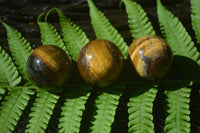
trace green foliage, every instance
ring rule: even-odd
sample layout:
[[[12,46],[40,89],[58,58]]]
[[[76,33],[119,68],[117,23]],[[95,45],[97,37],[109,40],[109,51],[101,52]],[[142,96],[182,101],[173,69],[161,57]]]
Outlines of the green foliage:
[[[165,92],[165,93],[167,97],[166,102],[167,100],[167,107],[168,107],[167,111],[167,115],[165,125],[165,132],[170,133],[189,133],[191,124],[190,123],[190,112],[189,108],[190,108],[189,104],[190,102],[190,98],[191,88],[185,87],[181,87],[177,89],[178,88],[172,87],[173,88],[169,87]]]
[[[0,47],[0,108],[0,133],[9,133],[13,132],[21,117],[23,112],[27,106],[31,95],[35,94],[36,98],[32,96],[33,104],[29,113],[30,118],[26,127],[26,132],[45,132],[53,113],[55,106],[59,100],[64,99],[63,105],[61,104],[60,120],[58,124],[59,132],[66,133],[74,133],[81,132],[81,129],[88,128],[86,132],[92,132],[107,133],[112,132],[112,125],[116,120],[116,112],[119,107],[120,102],[127,102],[119,100],[124,92],[128,91],[128,122],[129,132],[150,132],[155,132],[154,117],[152,113],[155,99],[158,94],[158,88],[163,87],[166,103],[163,104],[166,112],[166,117],[164,130],[168,133],[174,132],[181,133],[191,131],[190,113],[190,101],[191,85],[186,82],[191,80],[169,81],[162,81],[162,85],[148,81],[127,82],[123,81],[115,86],[111,86],[104,88],[98,88],[82,84],[72,82],[66,85],[62,94],[57,94],[40,89],[36,87],[27,86],[27,83],[31,84],[26,73],[26,62],[30,53],[32,50],[29,43],[25,39],[19,32],[2,21],[1,23],[6,27],[9,45],[13,59]],[[171,47],[174,55],[174,62],[175,68],[181,75],[185,79],[199,79],[200,66],[199,53],[192,40],[179,20],[161,4],[160,0],[157,0],[157,11],[162,33]],[[68,18],[66,18],[61,10],[57,8],[52,8],[46,14],[44,22],[42,22],[45,12],[38,16],[37,22],[41,31],[41,40],[44,45],[51,44],[59,46],[71,55],[73,60],[76,61],[80,50],[89,40],[84,32]],[[106,39],[115,43],[122,51],[125,58],[127,58],[127,53],[128,47],[122,37],[105,16],[94,4],[92,0],[88,0],[92,25],[98,39]],[[122,0],[125,4],[129,23],[130,31],[134,39],[147,34],[156,34],[145,12],[140,5],[135,2],[128,0]],[[192,0],[192,22],[195,33],[199,43],[198,27],[199,13],[198,0]],[[62,35],[60,35],[54,26],[46,21],[52,11],[57,11],[61,25]],[[25,82],[20,83],[21,79],[20,74]],[[91,117],[86,119],[88,113]],[[125,85],[128,82],[129,84]]]
[[[190,35],[188,34],[186,30],[183,26],[181,22],[179,21],[177,17],[176,17],[161,4],[160,0],[157,0],[157,10],[159,22],[160,22],[161,30],[165,37],[172,50],[174,55],[175,55],[174,60],[174,65],[176,66],[177,70],[179,70],[185,79],[194,79],[199,80],[200,78],[200,53],[196,50],[198,49],[194,46],[194,42],[191,39]],[[186,70],[191,70],[189,71],[184,71]]]
[[[3,22],[1,22],[5,27],[7,31],[7,34],[9,46],[12,53],[13,58],[15,62],[17,65],[18,70],[19,70],[23,77],[23,79],[27,81],[28,83],[29,81],[28,76],[26,72],[26,63],[30,53],[31,53],[32,50],[30,45],[24,37],[22,37],[21,33],[11,27],[5,23]]]
[[[29,121],[29,125],[28,123],[26,132],[29,133],[44,133],[47,126],[49,120],[53,112],[53,110],[59,98],[59,96],[55,95],[43,90],[39,90],[37,94],[37,97],[31,110],[32,112],[30,114],[31,119]]]
[[[200,1],[198,0],[191,0],[191,8],[192,6],[191,11],[191,16],[193,29],[195,32],[197,41],[200,45],[200,24],[199,26],[200,20],[200,7],[199,9]]]
[[[92,121],[92,125],[90,128],[91,132],[98,133],[106,132],[110,132],[111,130],[111,126],[114,121],[114,118],[118,104],[119,104],[119,100],[122,94],[122,92],[116,88],[113,87],[109,88],[101,88],[101,90],[98,90],[98,95],[96,100],[95,101],[95,106],[96,110],[94,116],[94,121]],[[88,0],[90,11],[91,22],[95,32],[97,39],[105,39],[110,41],[114,43],[122,52],[124,56],[124,58],[127,58],[127,53],[128,47],[124,41],[122,37],[118,32],[110,23],[108,20],[101,11],[99,11],[97,7],[95,5],[92,0]],[[115,90],[115,93],[111,91],[108,90]]]
[[[3,85],[14,86],[20,83],[21,79],[21,77],[20,77],[16,67],[12,61],[11,57],[9,57],[9,56],[0,46],[0,71],[1,69],[0,74],[0,84]]]
[[[83,112],[85,109],[85,105],[90,95],[91,94],[89,90],[93,89],[90,87],[92,86],[87,86],[85,87],[81,87],[80,90],[76,88],[68,88],[68,89],[65,93],[65,102],[63,108],[62,106],[62,110],[59,127],[59,132],[64,133],[76,133],[80,132],[80,128]]]
[[[4,88],[0,88],[0,101],[2,99],[2,95],[6,94],[5,93],[5,89]]]
[[[96,111],[93,117],[94,117],[94,121],[92,121],[92,125],[90,128],[91,132],[96,133],[109,133],[111,130],[111,126],[114,121],[114,118],[118,104],[119,104],[119,100],[122,94],[122,92],[117,86],[116,88],[112,87],[112,88],[107,87],[105,88],[101,88],[101,90],[98,90],[98,95],[96,100],[95,101],[95,105]],[[113,90],[115,91],[112,91]]]
[[[2,105],[0,107],[0,125],[1,133],[12,133],[12,132],[17,124],[20,117],[21,116],[23,111],[27,105],[30,98],[31,97],[29,96],[34,94],[34,91],[31,90],[26,88],[10,88],[8,94],[9,95],[5,97],[5,101],[3,101]]]
[[[117,107],[119,103],[119,99],[122,93],[118,88],[110,87],[112,88],[105,88],[98,91],[98,95],[96,100],[95,101],[95,105],[96,111],[93,117],[94,117],[94,121],[92,121],[92,125],[90,128],[91,132],[100,132],[98,133],[105,132],[110,132],[111,130],[111,126],[114,121],[114,117],[116,112]],[[91,22],[95,32],[97,39],[105,39],[110,41],[114,43],[122,52],[124,56],[124,58],[127,58],[127,53],[128,47],[124,41],[122,37],[118,32],[110,23],[108,20],[101,11],[98,10],[98,9],[91,0],[88,0],[90,11]],[[115,93],[111,92],[113,91],[108,91],[111,89],[115,90]]]
[[[53,9],[49,10],[46,16],[46,21],[49,14],[53,11],[57,11],[62,29],[63,37],[64,41],[67,45],[67,48],[69,49],[71,56],[72,54],[72,58],[76,63],[80,49],[87,43],[89,42],[89,40],[86,35],[77,25],[72,22],[71,21],[71,20],[66,18],[60,9],[56,8],[51,8]]]
[[[90,9],[91,22],[95,32],[97,39],[103,39],[108,40],[112,42],[117,46],[118,46],[120,50],[121,50],[123,54],[125,59],[127,59],[127,53],[128,47],[126,43],[122,37],[118,32],[110,23],[108,20],[101,11],[99,11],[97,7],[96,7],[92,1],[93,0],[88,0],[88,2]]]
[[[153,114],[152,116],[153,107],[153,103],[157,94],[157,89],[151,85],[146,85],[141,88],[135,87],[133,86],[134,89],[131,90],[130,95],[130,100],[128,104],[129,110],[128,108],[129,118],[129,122],[128,124],[130,133],[134,132],[135,133],[143,133],[141,132],[149,133],[153,133],[154,131]]]
[[[155,32],[151,24],[151,23],[148,18],[146,13],[142,8],[140,5],[133,1],[129,0],[123,0],[124,3],[126,7],[126,11],[128,15],[128,21],[130,30],[132,37],[132,38],[136,39],[142,36],[147,35],[155,35]]]
[[[38,17],[37,22],[40,28],[41,32],[41,37],[42,41],[41,39],[43,45],[55,45],[61,48],[65,51],[66,51],[67,54],[69,54],[67,50],[66,44],[65,46],[63,39],[62,41],[61,35],[59,35],[57,31],[54,27],[54,26],[47,22],[41,22],[42,17],[44,14],[45,13],[41,13]]]

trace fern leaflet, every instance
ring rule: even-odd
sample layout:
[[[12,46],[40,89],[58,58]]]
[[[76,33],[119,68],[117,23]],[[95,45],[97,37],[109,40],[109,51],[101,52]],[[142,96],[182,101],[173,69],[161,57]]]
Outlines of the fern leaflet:
[[[53,112],[53,110],[59,98],[59,96],[52,94],[44,90],[39,90],[37,94],[37,97],[34,103],[34,105],[31,110],[33,111],[30,114],[31,119],[29,121],[29,125],[28,123],[27,128],[26,132],[29,133],[44,133],[50,118]]]
[[[199,68],[200,62],[200,54],[192,41],[191,38],[177,17],[176,17],[161,4],[160,0],[157,0],[157,11],[159,20],[161,27],[162,32],[166,37],[166,39],[168,43],[172,49],[173,54],[175,55],[174,59],[174,63],[176,67],[180,70],[182,74],[185,79],[200,79],[200,66]],[[186,70],[191,70],[189,71],[184,71]]]
[[[89,96],[90,96],[90,92],[88,90],[92,89],[90,88],[92,87],[88,86],[85,88],[82,87],[81,90],[78,90],[74,88],[68,88],[68,89],[65,94],[66,100],[63,107],[62,106],[62,110],[59,127],[60,128],[59,132],[64,133],[76,133],[80,132],[80,125],[82,118],[83,111],[85,110],[85,103],[86,103]]]
[[[197,41],[200,45],[200,24],[199,26],[200,20],[200,7],[199,9],[200,1],[198,0],[191,0],[191,16],[193,29],[195,32]]]
[[[133,38],[136,39],[142,36],[147,35],[155,35],[155,32],[151,24],[151,23],[148,18],[146,13],[139,4],[136,4],[138,3],[130,0],[123,0],[123,3],[124,1],[126,7],[126,11],[128,15],[128,20],[130,31],[132,35]]]
[[[66,18],[60,9],[56,8],[52,8],[51,11],[50,9],[46,15],[46,20],[47,22],[47,18],[50,13],[55,10],[58,13],[61,26],[62,27],[63,39],[66,44],[69,51],[72,56],[73,59],[76,63],[80,49],[87,43],[89,42],[89,40],[86,35],[77,25],[72,22],[71,21],[71,20]]]
[[[24,79],[29,82],[30,82],[30,81],[26,72],[26,63],[30,53],[31,53],[32,49],[30,45],[24,37],[22,37],[21,33],[11,27],[5,23],[3,22],[1,22],[5,27],[7,31],[7,34],[9,46],[14,60],[17,65],[18,65],[18,69],[21,74],[22,74],[23,78]]]
[[[151,86],[147,86],[144,88],[137,88],[137,87],[132,90],[131,90],[130,94],[131,94],[130,100],[128,104],[129,110],[128,108],[129,118],[129,124],[128,122],[129,131],[130,133],[134,132],[135,133],[153,133],[154,131],[153,117],[152,113],[153,109],[153,103],[155,99],[157,93],[157,89]]]
[[[0,46],[0,71],[1,69],[0,74],[0,85],[3,85],[1,86],[5,85],[14,86],[20,83],[21,79],[21,77],[20,77],[16,67],[12,61],[11,57],[9,57],[9,56]]]
[[[2,95],[6,94],[5,93],[5,88],[0,88],[0,101],[2,99]]]
[[[95,101],[95,108],[97,109],[94,115],[93,114],[94,120],[93,122],[92,120],[92,125],[90,128],[91,132],[96,133],[109,133],[111,130],[111,126],[114,121],[114,117],[119,103],[119,100],[122,94],[121,87],[116,87],[118,88],[111,87],[113,88],[105,87],[107,88],[102,88],[99,90],[98,91],[98,96],[96,100]]]
[[[168,109],[167,110],[167,115],[165,125],[165,131],[168,133],[189,133],[190,131],[190,111],[189,107],[190,99],[190,95],[191,89],[186,87],[183,87],[175,90],[171,89],[167,89],[165,92],[167,99],[166,100],[168,104],[167,105]]]
[[[56,29],[55,30],[54,26],[47,22],[41,22],[41,19],[44,13],[42,13],[42,14],[38,16],[37,22],[40,28],[41,32],[41,36],[42,40],[41,40],[43,45],[55,45],[61,48],[65,51],[66,51],[67,54],[69,54],[67,50],[67,48],[63,41],[61,37],[58,33]]]
[[[125,59],[127,59],[127,55],[128,47],[126,43],[123,38],[118,32],[110,23],[108,20],[101,11],[99,11],[95,5],[92,0],[88,0],[88,2],[90,10],[90,14],[92,25],[94,29],[96,35],[98,39],[103,39],[108,40],[112,42],[118,46],[120,50],[121,50],[123,54]]]
[[[8,96],[5,97],[5,101],[3,101],[1,106],[0,107],[0,125],[1,133],[12,133],[12,132],[15,128],[19,119],[22,114],[23,111],[27,105],[30,98],[31,97],[29,96],[34,94],[34,91],[31,90],[26,88],[14,88],[10,89],[9,88]]]

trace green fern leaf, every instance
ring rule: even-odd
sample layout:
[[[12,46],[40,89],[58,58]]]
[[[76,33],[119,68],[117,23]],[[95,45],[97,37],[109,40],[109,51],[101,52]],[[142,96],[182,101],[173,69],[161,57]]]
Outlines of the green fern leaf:
[[[44,133],[50,118],[53,112],[53,110],[59,98],[59,96],[52,94],[44,90],[39,90],[37,94],[37,97],[34,103],[34,105],[31,110],[33,111],[30,114],[31,119],[30,120],[28,126],[27,124],[27,128],[26,132],[29,133]]]
[[[5,93],[5,88],[0,88],[0,101],[2,99],[2,95],[6,94]]]
[[[7,34],[9,46],[14,60],[18,67],[19,72],[21,73],[24,79],[28,82],[30,82],[30,81],[26,72],[26,63],[30,53],[31,53],[32,49],[30,45],[24,37],[22,37],[21,33],[11,27],[5,23],[1,21],[1,22],[5,27],[7,31]]]
[[[67,48],[65,44],[64,43],[64,42],[61,37],[58,33],[56,29],[55,30],[54,26],[47,22],[41,22],[41,19],[44,13],[43,13],[39,15],[37,21],[38,24],[40,28],[41,32],[41,36],[42,40],[41,40],[43,45],[55,45],[61,48],[65,51],[66,51],[67,54],[69,54],[67,50]]]
[[[80,132],[80,125],[82,118],[83,111],[85,110],[85,103],[86,103],[89,96],[90,96],[90,92],[87,90],[91,90],[91,86],[87,86],[86,88],[82,87],[81,90],[78,90],[74,88],[68,88],[68,89],[65,94],[66,100],[63,107],[62,106],[62,111],[60,120],[59,129],[60,129],[59,132],[62,133],[76,133]]]
[[[191,16],[193,29],[195,32],[197,41],[200,45],[200,24],[199,26],[200,20],[200,7],[199,9],[200,1],[198,0],[191,0]]]
[[[130,94],[131,94],[130,100],[128,104],[129,110],[128,108],[129,118],[129,124],[128,122],[129,131],[130,133],[134,132],[135,133],[153,133],[154,131],[153,117],[152,113],[153,109],[153,103],[155,99],[157,93],[157,89],[151,86],[146,86],[145,89],[143,85],[143,88],[137,88],[137,87],[132,90],[131,90]]]
[[[182,24],[178,19],[177,17],[176,17],[161,4],[160,0],[157,0],[157,11],[159,20],[161,27],[162,32],[166,37],[166,39],[168,43],[172,49],[173,54],[175,55],[174,58],[174,63],[178,71],[179,70],[180,71],[185,79],[200,79],[200,66],[199,68],[200,62],[200,54],[192,41],[191,38],[185,29]]]
[[[11,57],[9,57],[9,56],[0,46],[0,71],[1,69],[0,74],[0,85],[3,85],[1,86],[5,85],[14,86],[20,83],[21,79],[21,77],[20,77],[16,67],[12,61]]]
[[[49,14],[53,11],[57,11],[62,29],[63,37],[63,39],[66,44],[69,51],[72,56],[73,60],[76,62],[81,48],[87,43],[89,42],[89,40],[86,35],[77,25],[72,22],[71,21],[71,20],[66,18],[60,9],[56,8],[52,8],[51,11],[50,9],[46,15],[46,21]]]
[[[117,46],[118,46],[120,50],[121,50],[123,54],[125,59],[127,59],[127,55],[128,47],[126,43],[123,38],[118,32],[110,23],[108,19],[106,18],[102,12],[98,10],[98,9],[95,5],[92,0],[88,0],[88,2],[90,10],[90,14],[92,25],[94,29],[96,35],[98,39],[103,39],[108,40],[112,42]]]
[[[151,23],[148,18],[146,13],[139,4],[136,4],[138,3],[130,0],[123,0],[123,3],[124,1],[126,7],[126,11],[128,15],[128,20],[130,31],[132,35],[133,38],[136,39],[142,36],[147,35],[155,35],[155,32],[151,24]]]
[[[0,107],[0,125],[1,133],[12,133],[12,131],[14,131],[16,125],[21,116],[23,111],[27,105],[30,98],[31,97],[29,96],[34,94],[34,91],[26,88],[11,88],[13,89],[9,89],[8,96],[5,97],[5,101],[3,101],[1,106]]]
[[[114,117],[119,103],[119,100],[122,94],[121,87],[113,88],[115,87],[110,88],[109,87],[105,88],[101,88],[99,91],[98,89],[98,96],[96,100],[95,101],[95,108],[97,109],[94,115],[93,114],[94,120],[93,122],[92,120],[92,125],[90,128],[91,132],[96,133],[110,133],[111,129],[111,126],[114,121]]]
[[[186,87],[181,87],[183,88],[175,89],[167,89],[165,92],[167,99],[166,100],[168,104],[167,105],[168,109],[167,110],[167,115],[165,125],[165,131],[168,133],[189,133],[190,131],[190,111],[189,107],[190,99],[190,95],[191,89]]]

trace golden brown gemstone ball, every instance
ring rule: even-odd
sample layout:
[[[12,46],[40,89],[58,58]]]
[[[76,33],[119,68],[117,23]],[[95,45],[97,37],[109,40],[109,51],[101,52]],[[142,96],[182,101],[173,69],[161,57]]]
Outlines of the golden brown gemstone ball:
[[[85,45],[81,50],[79,54],[77,63],[79,71],[83,79],[90,84],[97,86],[103,87],[108,85],[117,80],[119,77],[123,69],[123,56],[120,50],[112,42],[105,40],[93,40]]]
[[[160,79],[164,77],[168,71],[171,65],[173,57],[171,50],[167,43],[160,37],[152,35],[146,35],[135,40],[131,45],[128,52],[133,65],[135,69],[139,76],[143,77],[141,78],[152,79]]]
[[[53,45],[44,45],[35,49],[31,54],[28,59],[27,64],[27,73],[29,77],[30,80],[35,84],[40,87],[50,88],[55,87],[60,87],[64,85],[67,81],[69,78],[71,71],[71,63],[69,58],[65,51],[58,47]]]

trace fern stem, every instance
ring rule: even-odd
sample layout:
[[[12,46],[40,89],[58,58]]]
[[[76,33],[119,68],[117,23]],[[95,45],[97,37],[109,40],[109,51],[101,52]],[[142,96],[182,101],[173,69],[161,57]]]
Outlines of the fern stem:
[[[96,100],[95,101],[95,105],[97,110],[96,111],[94,117],[94,121],[92,121],[92,125],[90,128],[91,132],[94,133],[109,133],[111,130],[111,126],[114,121],[114,117],[119,103],[119,100],[122,94],[122,91],[118,88],[101,88],[101,90],[98,90],[98,94],[99,94]],[[111,89],[116,91],[115,92],[111,91]]]
[[[47,12],[45,19],[46,22],[48,17],[48,16],[52,11],[56,11],[58,14],[62,30],[63,35],[63,39],[66,44],[69,51],[72,56],[72,58],[76,63],[80,49],[87,43],[89,42],[89,40],[86,35],[86,33],[81,30],[77,25],[72,22],[71,21],[71,20],[66,18],[61,10],[57,8],[53,8]]]
[[[191,0],[191,13],[192,25],[193,29],[195,32],[196,38],[198,43],[200,44],[200,24],[199,26],[200,20],[200,7],[199,9],[200,1],[198,0]]]
[[[107,18],[104,15],[95,5],[92,0],[88,0],[89,8],[90,8],[90,12],[91,22],[94,30],[97,37],[97,39],[103,39],[108,40],[112,42],[117,46],[118,46],[120,50],[121,50],[123,54],[125,59],[127,59],[127,55],[128,47],[122,36],[119,33],[111,24]]]
[[[130,133],[134,132],[139,133],[153,133],[154,131],[153,117],[152,113],[153,109],[153,103],[157,94],[157,89],[151,86],[148,86],[144,88],[137,88],[137,87],[132,90],[131,91],[130,95],[131,93],[130,101],[128,104],[129,110],[128,108],[129,118],[129,122],[128,124]]]
[[[8,39],[9,47],[11,51],[11,53],[16,64],[17,64],[17,68],[22,75],[24,80],[26,80],[26,82],[31,83],[26,72],[26,63],[29,56],[32,50],[32,49],[29,42],[27,42],[27,40],[23,37],[22,37],[21,33],[16,30],[5,23],[1,21],[1,22],[5,27],[7,31],[7,35]]]
[[[85,109],[85,105],[90,95],[91,86],[85,86],[87,87],[82,87],[81,90],[78,90],[73,88],[69,88],[69,89],[65,94],[65,100],[66,100],[63,107],[62,106],[62,110],[59,127],[59,132],[66,133],[76,133],[80,132],[80,128],[83,112]]]
[[[31,89],[38,89],[38,87],[32,86],[0,86],[2,88],[16,89],[20,89],[18,88],[24,89],[28,89],[26,88]]]
[[[9,57],[9,56],[1,47],[0,45],[0,71],[1,69],[0,74],[0,84],[3,85],[15,86],[21,82],[21,76],[19,76],[19,74],[17,70],[17,68],[13,62],[12,61],[11,57]]]
[[[175,133],[173,132],[180,133],[189,133],[190,131],[190,125],[191,127],[190,120],[190,105],[189,107],[190,99],[190,95],[191,89],[186,87],[181,87],[183,88],[173,89],[174,88],[168,89],[165,92],[165,93],[167,97],[166,102],[167,100],[167,107],[168,107],[167,111],[167,115],[165,124],[165,131],[169,133]]]
[[[59,96],[52,94],[44,90],[39,90],[37,94],[37,97],[35,101],[34,105],[31,110],[33,111],[30,114],[31,119],[30,119],[29,123],[30,122],[27,126],[27,128],[26,132],[31,133],[40,133],[45,132],[45,130],[47,127],[47,125],[51,116],[53,112],[53,110],[59,98]]]
[[[65,46],[64,42],[61,37],[58,33],[56,29],[55,30],[54,26],[47,22],[43,22],[41,21],[42,17],[45,13],[46,12],[44,12],[40,14],[37,19],[37,22],[40,28],[41,32],[41,36],[43,45],[55,45],[61,48],[68,53],[67,51],[66,44]]]
[[[182,24],[177,17],[176,17],[169,11],[163,6],[160,0],[157,0],[157,9],[158,17],[161,29],[162,32],[171,48],[174,55],[174,64],[176,68],[180,71],[184,78],[185,79],[192,79],[199,80],[200,78],[200,54],[197,49],[194,45],[194,42],[192,41],[190,36],[185,29]],[[184,70],[189,70],[187,71]]]
[[[2,106],[0,108],[0,125],[1,133],[12,133],[10,132],[14,131],[16,125],[21,116],[23,111],[27,105],[30,98],[30,95],[33,95],[34,93],[35,92],[29,89],[21,89],[23,88],[13,89],[13,88],[11,89],[9,88],[8,96],[5,97],[5,101],[3,101]]]
[[[135,40],[136,39],[142,36],[147,35],[154,35],[156,34],[151,24],[151,23],[148,18],[146,13],[139,4],[136,4],[138,3],[130,0],[123,0],[123,3],[124,1],[126,7],[126,11],[128,15],[128,21],[131,34],[132,32],[132,36]]]
[[[121,83],[128,85],[135,85],[148,84],[153,83],[151,84],[156,84],[171,83],[187,83],[192,81],[196,83],[200,83],[200,81],[198,80],[166,80],[148,81],[139,80],[137,81],[124,81],[118,84],[123,84]],[[36,86],[10,86],[0,85],[1,88],[20,88],[37,89],[35,90],[40,89]],[[68,84],[64,87],[67,88],[77,88],[81,86],[84,87],[87,85],[84,83],[77,84],[75,83],[73,84]]]

